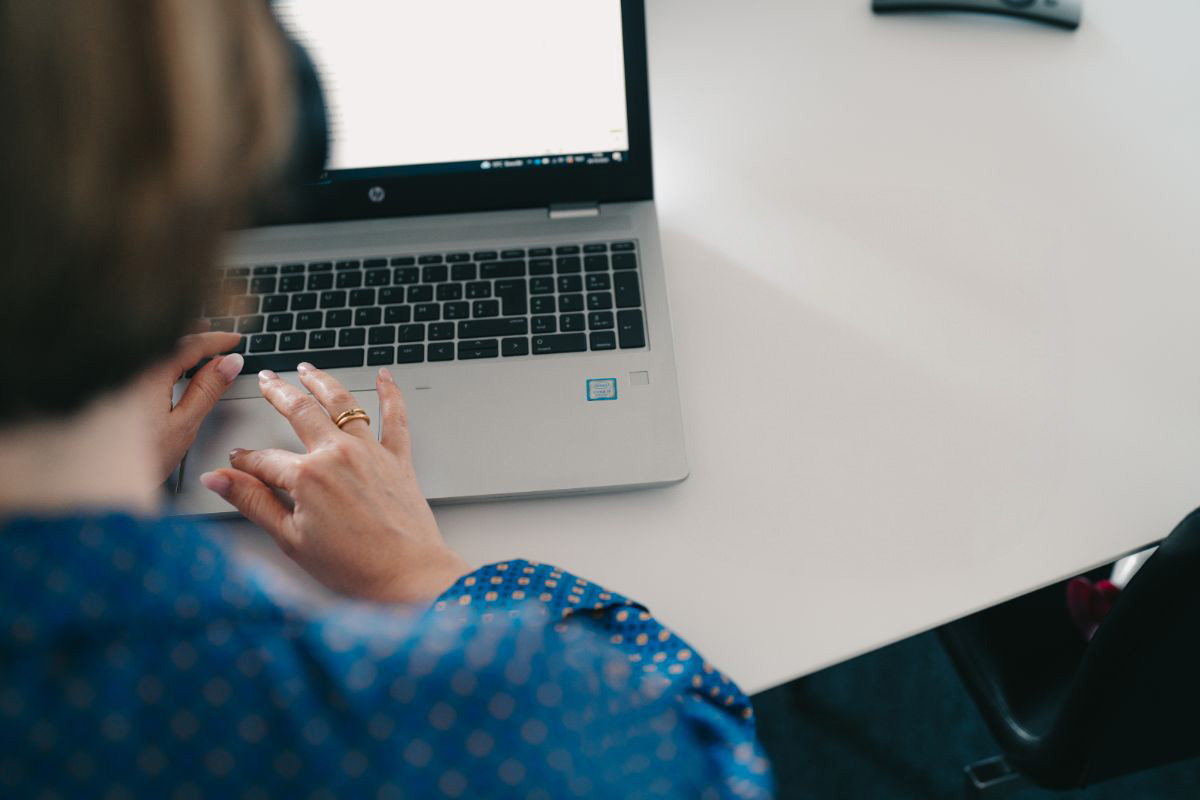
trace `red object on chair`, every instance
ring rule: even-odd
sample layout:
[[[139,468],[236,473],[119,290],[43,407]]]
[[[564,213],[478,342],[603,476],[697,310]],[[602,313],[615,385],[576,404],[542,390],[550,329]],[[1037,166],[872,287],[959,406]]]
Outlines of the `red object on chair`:
[[[1081,577],[1070,580],[1066,587],[1066,599],[1068,612],[1073,623],[1078,628],[1085,639],[1090,641],[1119,596],[1121,590],[1108,580],[1104,580],[1094,583],[1087,579]]]

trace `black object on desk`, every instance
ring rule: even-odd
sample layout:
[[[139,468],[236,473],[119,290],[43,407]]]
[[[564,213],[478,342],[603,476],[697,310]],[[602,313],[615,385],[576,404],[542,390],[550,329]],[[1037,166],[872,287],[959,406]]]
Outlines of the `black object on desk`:
[[[886,13],[916,11],[973,11],[1013,16],[1073,30],[1080,24],[1082,0],[873,0],[872,6],[874,13]]]

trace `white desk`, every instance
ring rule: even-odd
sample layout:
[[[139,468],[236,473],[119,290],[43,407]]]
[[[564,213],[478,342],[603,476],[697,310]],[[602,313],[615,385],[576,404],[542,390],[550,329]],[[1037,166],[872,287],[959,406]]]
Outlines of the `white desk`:
[[[1073,34],[992,17],[872,17],[868,0],[648,0],[656,174],[692,474],[680,487],[636,493],[441,508],[437,514],[448,541],[474,563],[521,556],[559,564],[639,598],[753,693],[1083,570],[1162,536],[1200,500],[1200,14],[1191,0],[1086,0],[1084,26]]]

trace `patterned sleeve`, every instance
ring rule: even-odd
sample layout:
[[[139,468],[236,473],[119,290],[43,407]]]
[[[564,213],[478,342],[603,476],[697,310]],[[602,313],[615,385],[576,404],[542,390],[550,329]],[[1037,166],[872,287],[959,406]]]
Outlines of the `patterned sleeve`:
[[[532,604],[552,622],[551,628],[562,645],[582,639],[595,644],[628,665],[629,685],[641,695],[672,703],[682,723],[675,728],[674,746],[700,758],[716,781],[695,796],[759,798],[772,796],[773,781],[764,752],[756,738],[753,711],[748,697],[730,679],[701,658],[685,641],[653,617],[643,605],[556,567],[522,560],[491,564],[461,578],[434,603],[433,614],[443,614],[455,609],[468,610],[486,623],[504,613],[516,617]],[[663,763],[663,770],[679,766]]]

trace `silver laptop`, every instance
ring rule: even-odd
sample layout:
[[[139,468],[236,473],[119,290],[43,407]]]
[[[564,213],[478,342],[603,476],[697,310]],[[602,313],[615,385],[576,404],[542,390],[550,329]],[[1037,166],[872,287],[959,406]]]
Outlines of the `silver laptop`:
[[[379,1],[282,0],[274,5],[286,28],[308,49],[323,82],[332,130],[328,171],[306,193],[303,216],[234,236],[223,269],[228,297],[205,310],[214,328],[242,332],[246,367],[203,428],[177,475],[175,514],[229,514],[230,507],[198,483],[200,473],[226,464],[231,447],[304,449],[286,422],[259,394],[255,373],[271,368],[292,381],[301,360],[327,369],[357,394],[359,404],[378,421],[374,381],[378,366],[389,366],[407,398],[416,467],[423,489],[433,502],[655,486],[678,482],[687,476],[667,295],[652,188],[644,16],[642,0]]]

